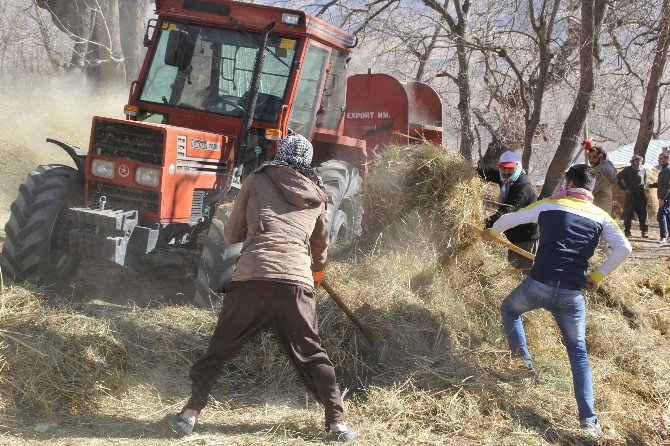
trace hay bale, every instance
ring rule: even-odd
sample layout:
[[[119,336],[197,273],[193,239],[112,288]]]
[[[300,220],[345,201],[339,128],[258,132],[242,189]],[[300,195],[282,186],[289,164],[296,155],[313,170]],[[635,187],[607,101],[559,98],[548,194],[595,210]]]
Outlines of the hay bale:
[[[450,259],[469,247],[478,239],[478,235],[471,231],[469,225],[481,226],[483,189],[481,181],[475,171],[464,158],[455,152],[440,146],[425,143],[411,146],[394,146],[387,148],[373,164],[363,186],[364,218],[367,231],[383,230],[413,213],[418,217],[418,221],[440,252],[443,260]]]
[[[12,412],[26,413],[33,417],[45,416],[49,417],[59,414],[72,414],[83,411],[94,410],[102,397],[112,392],[120,384],[120,376],[128,359],[124,347],[115,337],[109,324],[98,319],[80,314],[64,307],[46,307],[42,296],[19,287],[5,289],[0,298],[0,396],[3,406],[15,408]]]

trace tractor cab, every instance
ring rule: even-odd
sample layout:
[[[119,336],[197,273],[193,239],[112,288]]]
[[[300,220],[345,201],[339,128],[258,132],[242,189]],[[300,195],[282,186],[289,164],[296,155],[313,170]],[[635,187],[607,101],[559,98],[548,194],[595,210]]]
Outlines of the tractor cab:
[[[228,145],[221,155],[244,164],[244,172],[249,173],[265,160],[274,156],[278,140],[290,130],[312,139],[320,116],[330,131],[337,131],[342,124],[346,79],[344,71],[354,39],[326,22],[298,11],[225,1],[164,0],[157,2],[158,19],[148,32],[146,41],[149,49],[139,80],[132,86],[130,102],[126,112],[131,120],[168,125],[225,135]],[[261,65],[254,93],[254,79],[263,33],[266,27],[271,27],[265,39]],[[243,153],[236,157],[232,153],[244,146]],[[244,128],[244,119],[250,119],[249,129]],[[250,105],[254,105],[253,116],[249,116]]]

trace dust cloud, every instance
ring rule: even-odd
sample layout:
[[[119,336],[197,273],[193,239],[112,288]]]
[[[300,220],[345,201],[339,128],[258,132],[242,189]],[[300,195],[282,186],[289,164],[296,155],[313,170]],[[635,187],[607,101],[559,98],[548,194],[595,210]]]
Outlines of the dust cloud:
[[[116,91],[99,91],[90,87],[83,76],[70,75],[55,77],[21,76],[0,76],[0,244],[4,235],[4,226],[9,217],[11,204],[16,198],[20,184],[24,182],[28,174],[41,164],[58,163],[75,166],[69,156],[57,146],[46,142],[46,138],[52,138],[73,144],[88,151],[92,120],[94,116],[123,118],[123,106],[127,103],[128,91],[120,89]],[[80,301],[103,301],[119,305],[131,305],[147,306],[154,303],[187,302],[192,298],[193,279],[168,270],[151,274],[142,274],[101,262],[82,261],[71,291],[71,298]]]
[[[27,150],[38,159],[40,163],[59,162],[67,162],[69,158],[59,148],[45,142],[46,138],[58,139],[87,149],[92,119],[95,115],[123,118],[123,106],[127,101],[127,90],[109,91],[99,91],[90,87],[82,75],[67,75],[55,77],[27,76],[0,76],[0,138],[23,149],[16,152],[19,156],[22,150]]]

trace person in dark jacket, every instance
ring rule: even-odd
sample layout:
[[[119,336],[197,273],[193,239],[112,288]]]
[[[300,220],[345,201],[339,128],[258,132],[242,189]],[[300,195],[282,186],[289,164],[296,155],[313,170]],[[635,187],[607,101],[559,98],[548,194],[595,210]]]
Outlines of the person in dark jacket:
[[[341,398],[333,366],[321,343],[318,333],[314,285],[322,280],[327,251],[328,230],[325,221],[325,205],[327,198],[322,180],[310,166],[313,152],[311,143],[301,135],[288,135],[281,141],[278,154],[273,161],[265,163],[244,181],[224,229],[228,243],[244,243],[236,267],[231,288],[227,293],[207,351],[190,368],[191,396],[182,411],[166,418],[174,433],[185,435],[191,434],[201,410],[206,406],[210,392],[218,379],[225,362],[233,358],[253,335],[264,330],[272,330],[275,339],[296,370],[301,381],[324,406],[326,426],[336,441],[347,442],[356,438],[357,432],[346,426]]]
[[[657,188],[658,208],[657,218],[660,230],[660,244],[666,244],[668,237],[668,222],[670,219],[670,166],[669,168],[670,155],[666,152],[660,152],[658,159],[660,170],[657,182],[650,185],[649,188]]]
[[[647,208],[647,199],[645,193],[645,189],[647,181],[647,176],[646,171],[642,165],[643,159],[640,155],[634,155],[630,161],[631,165],[623,169],[617,176],[617,184],[626,194],[624,204],[624,213],[623,217],[624,223],[624,233],[627,237],[631,237],[631,227],[633,216],[636,213],[640,223],[641,237],[647,238],[648,229]]]
[[[485,220],[485,228],[491,228],[502,215],[519,210],[537,201],[537,196],[534,188],[521,165],[521,157],[517,152],[507,151],[501,155],[497,169],[478,163],[477,171],[484,180],[500,185],[500,193],[498,201],[499,209]],[[519,247],[534,254],[537,250],[539,235],[538,224],[530,223],[511,228],[504,234],[510,242]],[[508,254],[508,261],[516,268],[526,272],[532,267],[532,260],[526,258],[509,249]]]

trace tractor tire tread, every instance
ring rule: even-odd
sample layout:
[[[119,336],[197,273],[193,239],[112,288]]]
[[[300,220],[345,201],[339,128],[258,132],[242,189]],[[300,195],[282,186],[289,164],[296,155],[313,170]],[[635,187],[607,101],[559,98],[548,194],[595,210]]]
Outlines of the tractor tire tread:
[[[194,298],[194,304],[199,307],[214,308],[218,300],[217,295],[232,279],[232,278],[242,244],[229,244],[226,240],[224,234],[224,228],[227,217],[223,211],[217,211],[210,224],[209,230],[203,245],[203,250],[198,265],[198,272],[195,285],[196,290]]]
[[[59,288],[67,284],[76,271],[77,259],[69,258],[53,267],[49,262],[53,222],[57,219],[63,205],[67,205],[68,201],[80,199],[83,192],[83,177],[78,171],[68,166],[56,164],[38,166],[36,170],[28,174],[25,182],[20,185],[17,197],[10,207],[11,212],[9,221],[5,225],[6,240],[2,248],[2,268],[10,281],[21,282],[29,280]]]

